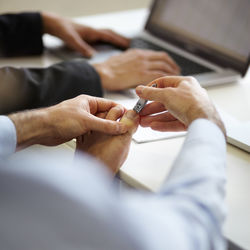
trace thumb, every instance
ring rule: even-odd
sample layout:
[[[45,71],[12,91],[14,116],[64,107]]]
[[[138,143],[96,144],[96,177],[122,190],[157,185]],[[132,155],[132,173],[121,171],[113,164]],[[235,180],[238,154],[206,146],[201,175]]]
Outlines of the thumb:
[[[140,86],[137,87],[136,90],[137,95],[141,98],[152,101],[160,102],[164,104],[166,101],[166,97],[167,99],[166,93],[167,89],[165,88],[154,88],[140,85]]]
[[[136,131],[139,124],[139,114],[138,114],[133,110],[128,110],[124,115],[120,121],[122,123],[126,125],[128,129],[128,133],[130,134],[134,134]]]
[[[118,122],[100,118],[93,115],[90,116],[89,122],[90,126],[88,126],[90,130],[102,132],[107,134],[116,135],[127,133],[128,129],[125,124]]]

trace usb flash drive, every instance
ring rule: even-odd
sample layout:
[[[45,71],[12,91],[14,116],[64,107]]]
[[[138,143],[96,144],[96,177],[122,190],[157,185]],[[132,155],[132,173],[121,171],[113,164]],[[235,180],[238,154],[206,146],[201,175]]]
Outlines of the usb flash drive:
[[[140,98],[137,102],[133,109],[136,113],[138,113],[144,108],[148,101],[149,100],[147,100]],[[157,84],[154,84],[150,87],[157,87]]]

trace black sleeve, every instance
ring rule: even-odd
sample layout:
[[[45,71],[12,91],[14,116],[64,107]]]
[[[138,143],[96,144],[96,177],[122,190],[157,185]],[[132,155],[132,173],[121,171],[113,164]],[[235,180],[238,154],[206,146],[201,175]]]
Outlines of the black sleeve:
[[[99,75],[97,73],[94,68],[82,59],[79,59],[56,64],[47,68],[37,68],[31,69],[7,67],[0,69],[0,114],[5,114],[26,109],[30,109],[48,106],[56,104],[64,100],[72,98],[80,94],[85,94],[100,97],[102,96],[102,89]]]
[[[43,29],[42,18],[39,13],[22,13],[18,14],[8,14],[0,15],[0,56],[8,57],[15,56],[34,55],[41,54],[43,50],[43,46],[42,37]]]

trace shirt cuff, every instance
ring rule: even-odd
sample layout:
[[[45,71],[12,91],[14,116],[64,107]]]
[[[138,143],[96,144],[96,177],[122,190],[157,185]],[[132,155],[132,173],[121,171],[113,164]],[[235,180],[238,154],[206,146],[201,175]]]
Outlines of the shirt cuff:
[[[16,149],[16,145],[17,141],[16,136],[16,129],[14,123],[6,116],[0,116],[0,157],[5,157],[10,155],[14,153]]]
[[[188,131],[188,135],[186,141],[192,140],[196,138],[201,140],[208,141],[212,141],[221,142],[222,145],[225,145],[226,141],[225,142],[225,137],[221,129],[214,123],[206,119],[197,119],[193,121],[189,127]]]

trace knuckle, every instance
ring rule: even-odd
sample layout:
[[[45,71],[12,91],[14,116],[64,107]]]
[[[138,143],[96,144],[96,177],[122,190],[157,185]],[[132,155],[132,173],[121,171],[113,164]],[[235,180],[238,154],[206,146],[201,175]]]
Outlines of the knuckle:
[[[119,105],[116,106],[111,109],[115,112],[113,113],[119,113],[123,110],[123,106],[119,104]]]
[[[144,68],[142,68],[142,69],[138,71],[138,74],[141,80],[142,79],[146,77],[144,76],[149,76],[150,75],[148,71]]]
[[[104,31],[109,32],[110,32],[111,34],[112,30],[108,28],[103,29]]]
[[[160,78],[166,76],[166,74],[162,72],[158,72],[156,73],[155,74],[155,78]]]
[[[140,49],[134,48],[130,48],[128,51],[132,52],[136,54],[140,52]]]
[[[169,71],[169,67],[165,64],[164,63],[160,63],[159,65],[159,69],[163,71]]]
[[[147,62],[148,61],[142,60],[139,62],[137,63],[139,64],[138,67],[143,71],[149,68],[149,66]],[[140,58],[142,59],[142,57]],[[143,73],[145,73],[144,71]]]
[[[77,98],[81,99],[85,99],[87,96],[84,94],[80,94]]]
[[[185,77],[185,80],[191,83],[194,82],[196,82],[196,79],[192,76],[189,76]]]
[[[161,57],[164,58],[168,58],[169,57],[167,53],[168,52],[159,51],[161,52],[158,52]]]
[[[141,51],[137,51],[136,54],[137,54],[137,58],[143,60],[145,57],[144,53]]]

